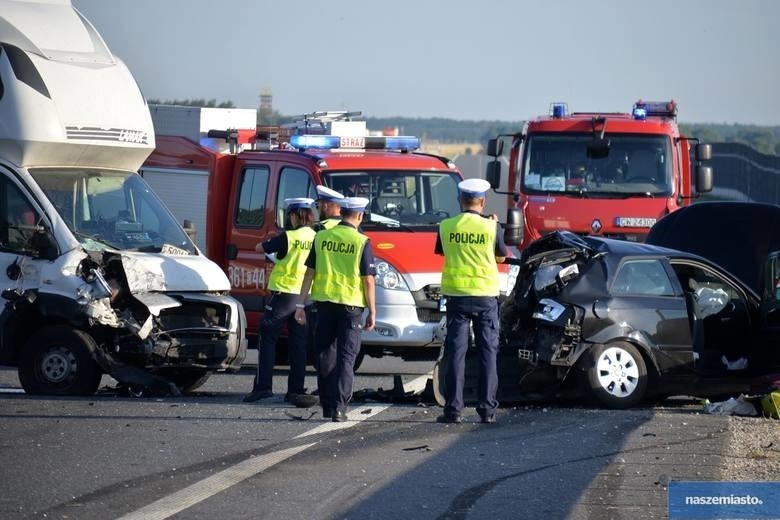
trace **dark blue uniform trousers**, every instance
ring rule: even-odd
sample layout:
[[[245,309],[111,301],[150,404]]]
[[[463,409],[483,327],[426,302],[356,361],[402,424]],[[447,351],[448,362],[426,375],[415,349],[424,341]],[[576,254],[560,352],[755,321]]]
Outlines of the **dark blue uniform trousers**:
[[[464,407],[463,394],[465,367],[465,360],[469,339],[469,324],[473,324],[476,347],[479,359],[478,389],[478,398],[477,411],[482,415],[494,413],[498,405],[496,394],[498,383],[496,360],[498,348],[498,302],[496,297],[472,296],[448,296],[446,315],[447,330],[444,346],[444,355],[445,399],[444,414],[449,415],[460,414]]]
[[[328,302],[316,302],[317,313],[315,338],[319,361],[317,373],[321,406],[325,409],[345,412],[352,396],[354,375],[354,363],[361,347],[362,318],[363,308]]]
[[[273,370],[275,364],[276,344],[281,331],[282,325],[286,324],[288,333],[288,352],[290,368],[287,391],[291,394],[304,394],[304,386],[306,355],[306,326],[296,322],[294,316],[299,295],[286,293],[274,293],[265,308],[260,330],[258,369],[254,390],[272,390]]]

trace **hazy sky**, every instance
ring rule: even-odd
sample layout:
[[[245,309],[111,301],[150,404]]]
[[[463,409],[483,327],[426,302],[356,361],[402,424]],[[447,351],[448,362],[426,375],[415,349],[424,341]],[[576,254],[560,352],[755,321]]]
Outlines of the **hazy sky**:
[[[119,0],[73,0],[74,5],[94,24],[112,50],[126,62],[148,98],[201,98],[233,101],[239,107],[256,108],[262,86],[272,88],[274,108],[287,115],[326,109],[362,110],[364,115],[519,120],[547,112],[550,101],[566,101],[572,111],[628,111],[638,98],[649,100],[676,99],[681,122],[746,123],[780,125],[780,0],[533,0],[492,0],[484,2],[459,0],[376,1],[366,0],[293,1]]]

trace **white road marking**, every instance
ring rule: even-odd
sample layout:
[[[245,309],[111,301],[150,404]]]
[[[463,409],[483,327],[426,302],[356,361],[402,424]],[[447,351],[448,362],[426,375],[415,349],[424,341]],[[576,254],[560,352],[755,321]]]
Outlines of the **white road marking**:
[[[356,425],[359,421],[367,419],[392,406],[387,404],[378,404],[370,406],[363,406],[352,409],[347,414],[349,421],[345,422],[330,422],[324,423],[308,431],[293,437],[296,439],[322,433],[334,431],[351,427]]]
[[[310,443],[299,446],[273,452],[246,460],[158,500],[142,508],[123,516],[117,520],[164,520],[237,484],[295,455],[316,444]],[[324,423],[295,437],[295,439],[356,426],[359,422],[374,416],[390,407],[390,404],[376,404],[369,406],[362,406],[351,409],[348,413],[349,422],[332,422]],[[424,374],[407,384],[414,388],[430,376]]]
[[[23,394],[25,393],[24,389],[20,388],[0,388],[0,394]]]
[[[303,451],[316,443],[311,443],[270,453],[257,457],[253,457],[182,489],[133,512],[121,517],[119,520],[162,520],[174,515],[238,483],[263,471],[278,463]]]

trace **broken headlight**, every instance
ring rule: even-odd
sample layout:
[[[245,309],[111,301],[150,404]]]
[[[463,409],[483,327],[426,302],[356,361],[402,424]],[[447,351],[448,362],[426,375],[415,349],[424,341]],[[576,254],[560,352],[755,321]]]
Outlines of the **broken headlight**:
[[[540,300],[532,316],[533,318],[549,322],[555,322],[562,315],[565,310],[565,307],[556,301],[545,298]]]

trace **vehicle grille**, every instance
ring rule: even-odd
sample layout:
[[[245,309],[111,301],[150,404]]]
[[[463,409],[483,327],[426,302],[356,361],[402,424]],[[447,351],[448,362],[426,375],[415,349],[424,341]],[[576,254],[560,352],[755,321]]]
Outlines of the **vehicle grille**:
[[[213,327],[227,328],[229,324],[229,308],[225,305],[196,301],[184,301],[182,306],[163,310],[160,314],[160,324],[164,330],[195,329]]]
[[[419,321],[425,323],[438,323],[445,314],[444,312],[441,312],[435,309],[423,308],[417,308],[417,316]]]

